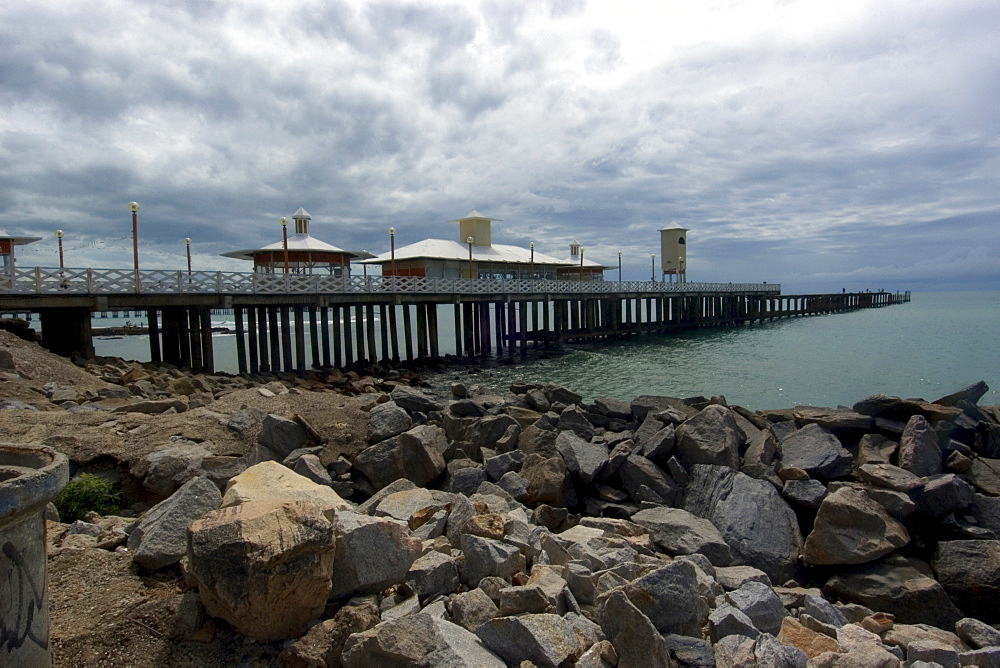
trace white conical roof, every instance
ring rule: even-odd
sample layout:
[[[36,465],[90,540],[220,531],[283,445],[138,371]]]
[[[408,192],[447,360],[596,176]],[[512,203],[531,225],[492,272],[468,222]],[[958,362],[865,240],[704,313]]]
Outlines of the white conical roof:
[[[311,215],[303,208],[300,207],[293,215],[293,219],[300,218],[311,219]]]

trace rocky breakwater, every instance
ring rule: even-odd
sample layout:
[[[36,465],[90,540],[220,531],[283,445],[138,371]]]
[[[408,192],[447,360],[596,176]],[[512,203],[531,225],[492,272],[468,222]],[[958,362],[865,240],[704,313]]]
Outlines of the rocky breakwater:
[[[1000,408],[976,404],[988,388],[982,382],[933,402],[873,395],[848,408],[801,408],[753,412],[715,398],[640,397],[628,402],[605,398],[586,403],[569,389],[552,385],[514,385],[508,397],[483,396],[455,384],[452,398],[439,398],[406,386],[368,396],[368,448],[322,466],[322,448],[305,424],[275,414],[262,417],[257,444],[229,480],[196,475],[127,529],[129,553],[144,572],[182,567],[189,589],[173,609],[178,641],[196,637],[210,616],[263,643],[280,665],[793,666],[1000,666]]]

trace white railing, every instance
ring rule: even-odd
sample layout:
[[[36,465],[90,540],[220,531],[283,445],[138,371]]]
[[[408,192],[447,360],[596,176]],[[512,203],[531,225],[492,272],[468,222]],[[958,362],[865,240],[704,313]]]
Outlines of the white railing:
[[[446,294],[513,294],[536,293],[564,294],[667,293],[739,293],[780,294],[780,284],[732,283],[671,283],[648,281],[576,281],[570,280],[484,279],[363,276],[338,277],[315,274],[264,274],[253,272],[213,272],[174,270],[142,270],[137,273],[127,269],[67,269],[34,267],[0,275],[0,294],[32,295],[195,294],[330,294],[341,293]]]

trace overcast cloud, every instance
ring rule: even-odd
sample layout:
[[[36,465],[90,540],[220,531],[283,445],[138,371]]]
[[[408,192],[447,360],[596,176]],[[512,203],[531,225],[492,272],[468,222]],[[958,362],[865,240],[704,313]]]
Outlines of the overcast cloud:
[[[145,2],[36,0],[0,6],[0,230],[43,239],[18,251],[22,266],[56,264],[55,229],[64,229],[69,266],[131,266],[129,200],[140,202],[140,258],[145,267],[182,267],[185,237],[192,238],[196,269],[248,270],[249,265],[218,254],[280,240],[279,218],[303,206],[313,215],[313,234],[345,249],[388,251],[387,227],[396,226],[399,246],[428,237],[455,238],[453,219],[475,209],[499,219],[492,238],[562,256],[577,238],[590,258],[613,265],[622,249],[626,279],[647,279],[660,228],[675,222],[689,228],[690,280],[782,283],[788,292],[851,289],[1000,289],[1000,5],[978,0],[587,2],[583,0],[447,2],[271,2],[262,0]]]

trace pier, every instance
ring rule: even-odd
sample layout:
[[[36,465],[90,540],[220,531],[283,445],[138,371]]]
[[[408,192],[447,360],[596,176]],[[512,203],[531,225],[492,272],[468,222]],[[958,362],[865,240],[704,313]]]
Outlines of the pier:
[[[345,367],[359,361],[439,359],[442,328],[453,327],[457,356],[526,356],[530,347],[589,342],[702,327],[742,326],[783,318],[825,314],[909,302],[911,293],[866,292],[782,296],[779,284],[687,283],[553,280],[437,279],[398,276],[344,277],[318,275],[148,270],[50,269],[35,267],[0,276],[0,313],[38,313],[45,348],[67,356],[93,357],[92,313],[114,311],[143,312],[147,315],[151,360],[208,373],[214,372],[211,311],[222,309],[233,311],[240,373],[275,371],[300,372],[323,366]]]

